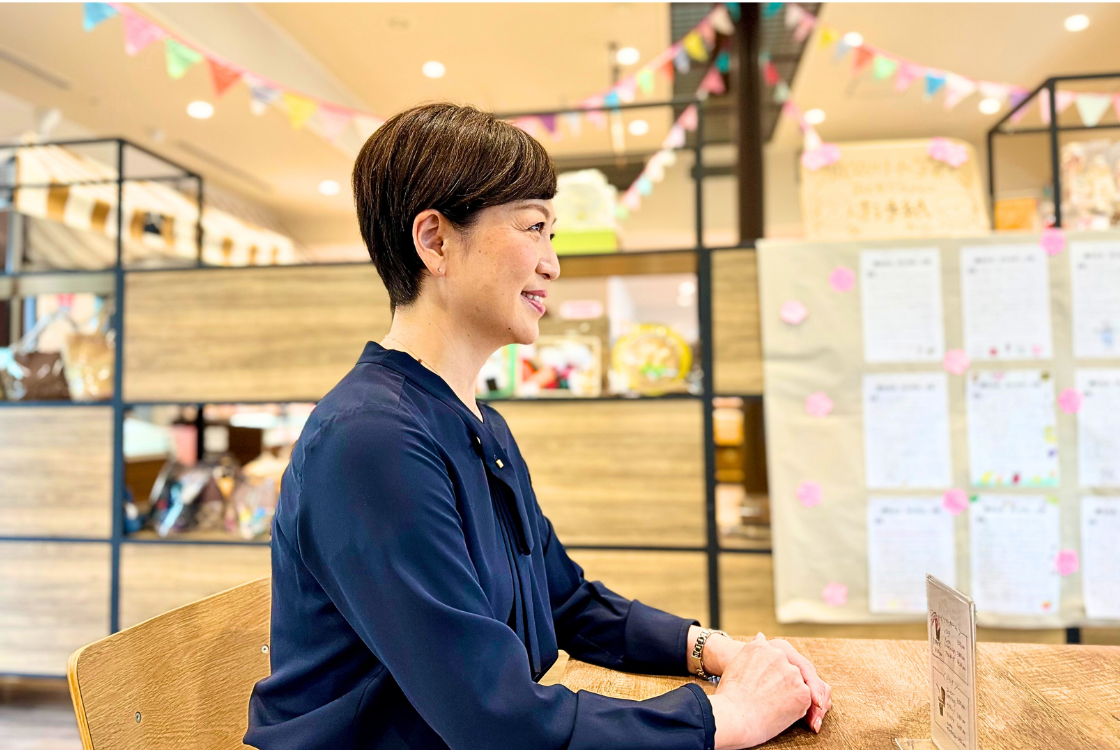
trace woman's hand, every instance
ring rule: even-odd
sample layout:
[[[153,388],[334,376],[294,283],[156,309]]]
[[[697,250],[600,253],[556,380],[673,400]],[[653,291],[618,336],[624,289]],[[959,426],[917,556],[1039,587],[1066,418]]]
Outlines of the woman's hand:
[[[716,724],[716,750],[734,750],[755,746],[775,736],[799,719],[806,716],[813,706],[813,696],[801,669],[789,660],[786,647],[796,655],[790,644],[775,645],[760,634],[752,641],[742,645],[736,656],[727,665],[715,694],[710,697]],[[821,710],[813,729],[818,731],[825,709]],[[825,703],[830,705],[830,694],[825,685]],[[798,653],[796,658],[803,659]]]

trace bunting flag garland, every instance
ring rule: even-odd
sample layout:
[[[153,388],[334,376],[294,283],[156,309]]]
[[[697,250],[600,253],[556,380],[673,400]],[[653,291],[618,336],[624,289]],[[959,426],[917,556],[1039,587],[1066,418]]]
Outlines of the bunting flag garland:
[[[104,21],[118,14],[117,10],[107,3],[101,2],[85,2],[83,12],[83,29],[88,32]]]
[[[181,79],[192,66],[202,61],[203,55],[198,52],[183,45],[171,38],[164,38],[167,70],[169,77],[175,80]]]
[[[241,79],[241,73],[234,69],[226,66],[216,60],[211,58],[207,58],[208,66],[210,70],[212,82],[216,97],[222,97],[235,83]]]
[[[282,92],[282,98],[287,111],[290,123],[293,129],[300,130],[317,110],[318,106],[315,102],[304,97],[288,92]]]
[[[251,83],[250,88],[251,100],[250,105],[250,109],[253,114],[259,116],[264,115],[269,106],[280,98],[280,91],[262,83]]]
[[[703,39],[698,32],[692,31],[685,36],[682,43],[683,48],[689,57],[699,62],[705,62],[708,58],[708,54]]]
[[[131,56],[135,56],[153,43],[165,37],[166,33],[163,29],[140,16],[132,13],[123,14],[126,53]]]
[[[328,141],[335,142],[342,134],[353,118],[349,112],[326,105],[321,105],[318,110],[318,126],[323,137]]]
[[[335,143],[351,126],[364,140],[384,122],[382,118],[295,91],[232,63],[176,35],[121,2],[86,2],[83,7],[83,27],[88,33],[116,15],[121,16],[126,54],[134,57],[158,40],[163,42],[167,75],[174,80],[182,79],[196,65],[205,60],[215,97],[221,98],[236,84],[243,81],[249,89],[251,112],[263,116],[274,105],[284,110],[292,127],[300,131],[311,122],[311,131]],[[725,49],[716,50],[718,38],[732,35],[741,15],[739,3],[719,3],[684,36],[638,69],[606,90],[581,100],[577,105],[582,111],[564,115],[568,133],[580,134],[584,119],[601,129],[607,128],[610,114],[601,108],[616,109],[620,104],[634,102],[639,92],[648,95],[654,92],[658,74],[671,83],[677,72],[687,73],[695,63],[708,63],[715,55],[715,63],[705,75],[697,94],[701,98],[707,95],[725,93],[726,86],[722,76],[730,70],[730,53]],[[555,138],[560,138],[555,115],[516,123],[520,127],[536,129],[541,126]],[[795,11],[799,27],[811,31],[816,22],[812,14]],[[777,2],[773,14],[785,5]]]
[[[895,79],[895,90],[900,93],[905,92],[913,81],[920,77],[922,77],[923,73],[920,67],[909,62],[901,63]]]
[[[946,84],[946,77],[944,73],[931,70],[927,70],[925,77],[925,95],[927,99],[932,97]]]
[[[852,67],[852,75],[857,75],[863,71],[872,60],[874,55],[871,49],[862,45],[855,49],[853,54]]]
[[[899,65],[897,61],[887,57],[876,55],[873,62],[873,75],[876,80],[885,80],[895,74],[898,69]]]
[[[975,92],[977,88],[977,84],[969,78],[950,73],[946,75],[946,91],[943,103],[945,108],[949,110],[953,109],[955,106]]]
[[[1082,94],[1075,99],[1079,115],[1084,125],[1091,127],[1098,125],[1112,103],[1112,97],[1104,94]]]
[[[836,29],[828,27],[822,27],[820,34],[820,43],[822,47],[826,47],[837,42],[840,37],[839,33]]]

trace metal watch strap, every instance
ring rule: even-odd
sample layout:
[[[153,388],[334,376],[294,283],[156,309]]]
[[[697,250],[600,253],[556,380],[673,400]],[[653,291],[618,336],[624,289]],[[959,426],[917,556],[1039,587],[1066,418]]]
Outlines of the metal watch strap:
[[[709,680],[713,677],[705,671],[703,667],[702,657],[704,648],[707,640],[710,636],[717,633],[729,637],[724,631],[720,630],[706,629],[702,629],[698,635],[692,653],[692,657],[696,659],[698,664],[696,671],[696,675],[702,679]]]

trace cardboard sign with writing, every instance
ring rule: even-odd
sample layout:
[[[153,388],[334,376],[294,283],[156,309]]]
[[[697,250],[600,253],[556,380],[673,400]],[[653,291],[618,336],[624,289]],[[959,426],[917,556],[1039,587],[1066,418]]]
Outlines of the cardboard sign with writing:
[[[806,238],[812,240],[843,240],[867,238],[939,237],[984,234],[990,229],[976,157],[970,145],[962,141],[942,139],[967,157],[955,166],[930,155],[930,139],[872,142],[839,144],[841,157],[835,163],[813,170],[801,166],[801,199]]]

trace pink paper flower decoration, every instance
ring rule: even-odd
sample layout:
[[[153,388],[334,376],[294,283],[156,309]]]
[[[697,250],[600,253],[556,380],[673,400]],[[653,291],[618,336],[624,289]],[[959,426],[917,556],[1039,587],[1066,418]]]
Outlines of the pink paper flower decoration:
[[[822,598],[827,605],[833,607],[839,607],[844,606],[847,602],[848,589],[846,585],[840,583],[832,582],[824,587],[821,594]]]
[[[946,371],[956,375],[961,375],[970,367],[970,359],[965,351],[961,349],[951,349],[946,352],[943,361],[943,366]]]
[[[797,489],[796,495],[800,502],[805,507],[812,507],[822,503],[822,488],[819,483],[811,481],[802,481]]]
[[[943,493],[942,506],[949,514],[954,516],[958,515],[968,507],[968,498],[966,492],[960,489],[951,489]]]
[[[782,304],[780,311],[780,319],[791,325],[798,325],[807,317],[808,312],[804,305],[798,300],[788,300]]]
[[[1047,254],[1051,256],[1055,256],[1063,252],[1066,247],[1066,240],[1064,232],[1061,228],[1056,228],[1052,227],[1043,230],[1040,239],[1040,244]]]
[[[831,165],[839,161],[841,157],[839,145],[825,143],[816,148],[804,151],[801,156],[801,163],[804,168],[814,172],[820,169]]]
[[[968,161],[968,148],[963,144],[956,144],[944,138],[932,138],[928,147],[928,153],[931,158],[957,168]]]
[[[833,409],[833,402],[824,392],[815,392],[807,397],[805,403],[805,410],[810,416],[822,418],[830,414]]]
[[[1067,414],[1074,414],[1078,412],[1082,405],[1083,398],[1079,391],[1074,388],[1066,388],[1058,395],[1058,404],[1061,410]]]
[[[835,268],[829,277],[829,282],[832,288],[838,292],[845,292],[849,291],[854,287],[855,281],[855,274],[852,270],[842,266]]]
[[[1067,576],[1079,571],[1079,556],[1077,550],[1060,550],[1055,558],[1055,566],[1058,573],[1062,576]]]

